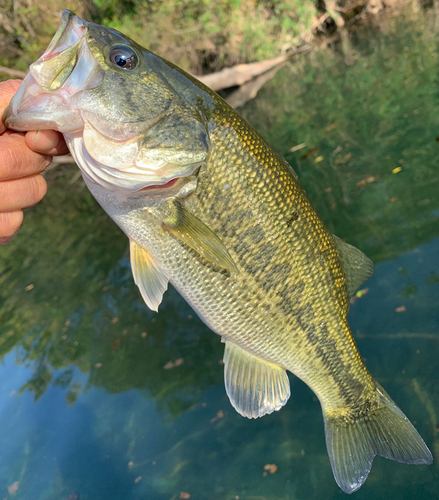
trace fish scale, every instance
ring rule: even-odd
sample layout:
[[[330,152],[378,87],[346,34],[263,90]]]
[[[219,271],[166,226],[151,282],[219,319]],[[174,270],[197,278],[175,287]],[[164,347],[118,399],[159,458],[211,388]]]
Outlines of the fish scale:
[[[169,281],[174,285],[208,326],[224,340],[224,382],[231,404],[243,417],[256,418],[280,409],[291,395],[286,369],[300,377],[314,390],[322,405],[328,454],[336,481],[346,494],[358,490],[365,481],[376,455],[407,463],[431,464],[432,456],[419,434],[367,369],[360,356],[347,321],[349,298],[373,272],[373,264],[363,253],[330,233],[309,201],[292,168],[265,140],[216,94],[189,75],[115,31],[83,20],[65,10],[60,27],[44,55],[35,63],[5,113],[6,126],[20,131],[53,128],[61,131],[93,195],[129,238],[132,273],[147,306],[157,311]]]
[[[343,311],[347,310],[348,297],[340,259],[334,243],[283,159],[274,152],[260,153],[266,144],[237,114],[233,120],[223,121],[211,132],[212,152],[205,170],[200,172],[197,192],[184,203],[189,211],[200,214],[208,213],[207,207],[214,207],[217,216],[202,219],[225,243],[244,271],[237,277],[240,288],[246,291],[245,296],[241,290],[236,299],[244,306],[249,316],[258,315],[263,302],[269,304],[271,320],[267,326],[249,330],[247,317],[240,318],[240,324],[232,328],[239,344],[258,355],[281,365],[301,377],[327,405],[340,406],[340,396],[335,398],[338,387],[333,391],[329,389],[334,382],[334,374],[347,363],[357,362],[359,356]],[[292,270],[286,275],[285,267],[274,275],[271,281],[272,295],[254,302],[249,295],[259,292],[258,282],[270,271],[270,266],[261,268],[255,275],[247,269],[259,255],[259,246],[265,243],[251,241],[243,248],[241,234],[250,227],[261,227],[270,234],[266,238],[270,243],[272,259],[278,265],[287,264]],[[319,322],[327,322],[339,350],[329,364],[321,358],[308,340],[302,324],[313,330],[316,343],[324,341],[321,337],[329,331],[319,331]],[[362,364],[353,366],[355,378],[363,385],[356,395],[360,398],[366,387],[370,389],[370,404],[375,399],[370,375]],[[283,291],[287,296],[291,310],[284,312],[279,310],[279,294]],[[309,241],[315,242],[325,260],[313,259],[314,252],[304,251],[303,247],[310,248]],[[339,284],[332,295],[330,286],[320,286],[322,273]],[[230,230],[236,237],[229,240],[227,233],[221,234],[220,221],[228,217]],[[209,318],[211,311],[198,308],[198,304],[188,300],[203,318]],[[199,274],[200,271],[185,266],[184,282],[189,283],[190,277],[186,274]],[[293,211],[299,213],[299,219],[288,228],[286,222]],[[253,214],[251,219],[247,216],[244,222],[237,212],[236,206]],[[210,277],[205,283],[207,293],[218,285]],[[211,187],[228,184],[240,188],[220,190]],[[227,337],[223,324],[214,327],[215,331]],[[230,161],[216,161],[229,156],[235,157],[235,165],[230,165]],[[299,297],[296,290],[303,281],[306,288]],[[324,313],[331,309],[330,314],[315,314],[319,309]],[[334,309],[340,313],[334,321]],[[317,384],[311,381],[319,374]],[[295,368],[296,359],[301,368]],[[218,116],[225,112],[220,108]],[[175,272],[181,274],[181,267]],[[301,346],[299,354],[297,344]]]

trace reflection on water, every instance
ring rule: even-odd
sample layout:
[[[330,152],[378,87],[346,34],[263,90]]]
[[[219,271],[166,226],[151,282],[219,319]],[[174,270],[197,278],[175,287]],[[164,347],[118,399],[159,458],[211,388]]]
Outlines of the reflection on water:
[[[334,482],[326,452],[320,406],[309,389],[292,376],[292,398],[283,410],[255,421],[242,418],[231,408],[223,387],[222,346],[219,337],[211,333],[173,288],[166,294],[158,315],[147,310],[131,278],[126,239],[96,204],[80,182],[70,183],[77,170],[66,167],[49,172],[50,189],[46,200],[28,213],[20,236],[1,250],[0,273],[0,384],[1,496],[10,497],[7,487],[19,482],[14,499],[63,499],[76,491],[80,499],[164,499],[192,498],[201,500],[339,498],[343,495]],[[359,499],[435,498],[439,490],[437,426],[439,407],[437,360],[439,356],[439,234],[438,159],[439,113],[436,42],[427,30],[399,24],[397,32],[389,25],[383,33],[353,41],[353,63],[347,66],[341,54],[313,53],[294,66],[286,66],[240,111],[296,168],[302,183],[331,231],[361,248],[377,263],[375,276],[363,287],[368,289],[351,305],[350,322],[363,356],[372,372],[412,420],[435,454],[436,464],[430,467],[407,466],[377,458],[367,483],[355,496]]]

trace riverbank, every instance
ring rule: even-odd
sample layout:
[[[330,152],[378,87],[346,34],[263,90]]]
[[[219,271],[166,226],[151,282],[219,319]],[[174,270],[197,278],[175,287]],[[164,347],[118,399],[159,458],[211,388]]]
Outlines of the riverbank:
[[[406,9],[412,13],[424,10],[438,11],[439,1],[411,0],[324,0],[309,1],[295,0],[273,1],[249,0],[242,1],[230,0],[170,0],[159,2],[142,2],[138,0],[72,0],[67,6],[64,0],[49,0],[36,4],[34,0],[15,0],[0,10],[0,65],[12,70],[25,71],[47,46],[58,25],[62,9],[68,7],[80,16],[117,29],[152,51],[170,60],[191,73],[200,75],[213,73],[238,64],[264,61],[292,51],[304,44],[322,47],[342,42],[349,32],[362,26],[380,22],[383,16],[392,16]],[[0,79],[6,79],[8,75],[1,73]]]

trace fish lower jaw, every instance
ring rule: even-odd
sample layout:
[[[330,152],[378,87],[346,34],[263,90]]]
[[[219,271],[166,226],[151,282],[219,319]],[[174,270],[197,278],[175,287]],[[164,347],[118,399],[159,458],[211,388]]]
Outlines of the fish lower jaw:
[[[55,94],[44,91],[31,74],[28,74],[15,95],[6,109],[3,118],[7,127],[13,130],[23,131],[49,129],[54,129],[64,133],[74,133],[83,129],[83,120],[79,113],[73,113],[69,106],[70,92],[64,89],[60,90]]]

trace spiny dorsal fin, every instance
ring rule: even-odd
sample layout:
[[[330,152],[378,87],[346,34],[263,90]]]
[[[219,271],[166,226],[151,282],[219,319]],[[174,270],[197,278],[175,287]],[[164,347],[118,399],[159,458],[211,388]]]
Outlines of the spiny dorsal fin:
[[[346,276],[348,292],[349,296],[352,296],[357,289],[368,279],[374,274],[374,264],[363,252],[334,235],[333,235],[341,258]]]
[[[290,395],[290,387],[288,377],[285,370],[279,366],[265,361],[249,353],[229,340],[226,340],[224,359],[225,371],[225,387],[231,403],[238,413],[248,418],[256,418],[280,409],[287,401]]]
[[[130,240],[130,254],[132,271],[135,283],[136,283],[147,306],[152,310],[157,312],[164,293],[167,289],[168,281],[163,272],[157,265],[148,251],[147,251],[132,240]]]
[[[232,258],[221,240],[216,236],[212,230],[199,219],[183,208],[180,203],[174,201],[175,210],[172,220],[165,220],[161,226],[198,253],[203,257],[218,267],[229,270],[231,272],[238,272],[237,268]]]

